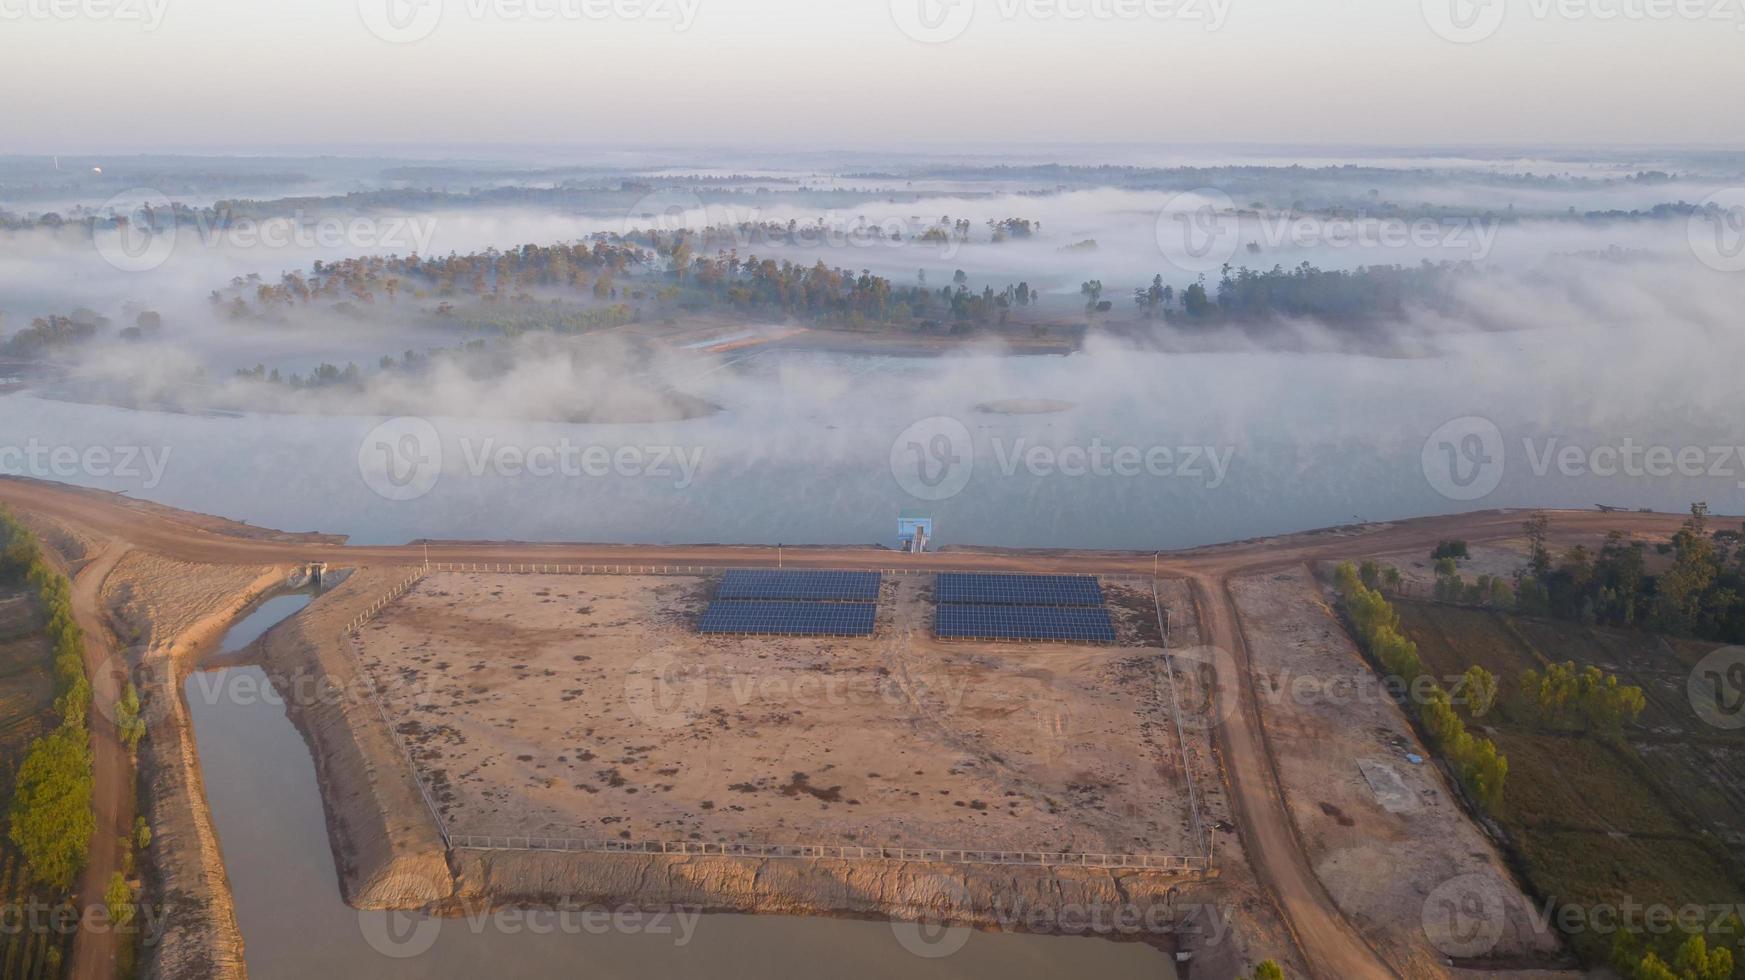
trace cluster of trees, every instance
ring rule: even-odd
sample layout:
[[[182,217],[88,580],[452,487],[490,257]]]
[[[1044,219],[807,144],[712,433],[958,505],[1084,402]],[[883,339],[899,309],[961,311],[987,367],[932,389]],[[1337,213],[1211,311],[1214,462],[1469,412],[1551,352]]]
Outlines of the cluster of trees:
[[[998,243],[1011,239],[1030,239],[1041,232],[1041,222],[1025,219],[1009,218],[998,221],[990,220],[988,223],[993,233],[992,242]]]
[[[1435,558],[1433,565],[1436,575],[1434,594],[1438,600],[1488,606],[1499,608],[1508,608],[1514,603],[1514,592],[1509,580],[1499,576],[1481,573],[1474,582],[1468,583],[1460,571],[1457,559],[1452,557]]]
[[[236,369],[235,376],[239,378],[276,384],[284,384],[294,388],[319,388],[335,386],[354,387],[361,383],[362,377],[360,370],[355,363],[349,363],[343,368],[323,361],[306,377],[299,373],[293,373],[286,378],[278,369],[268,370],[264,365],[258,364],[252,369]]]
[[[1707,504],[1697,503],[1683,527],[1659,552],[1671,558],[1670,566],[1657,573],[1649,572],[1646,546],[1614,531],[1597,552],[1584,546],[1573,547],[1558,561],[1548,550],[1549,517],[1535,513],[1526,524],[1531,550],[1529,561],[1517,584],[1517,605],[1524,612],[1623,628],[1646,628],[1665,633],[1731,643],[1745,643],[1745,539],[1739,531],[1710,531]]]
[[[0,341],[0,358],[28,361],[40,360],[58,350],[84,343],[92,339],[109,324],[109,320],[88,309],[80,308],[67,315],[54,315],[34,318],[30,326]]]
[[[1426,676],[1415,644],[1401,630],[1397,613],[1382,594],[1366,582],[1359,567],[1347,561],[1336,568],[1336,580],[1346,611],[1365,649],[1393,675],[1404,681],[1408,690],[1429,692],[1418,708],[1419,718],[1435,744],[1479,803],[1492,811],[1500,804],[1509,764],[1490,740],[1471,735],[1448,694],[1434,679]],[[1496,700],[1497,680],[1481,669],[1469,671],[1462,684],[1465,704],[1470,717],[1482,717]]]
[[[1265,271],[1225,266],[1217,283],[1214,302],[1202,278],[1182,291],[1179,311],[1166,301],[1162,311],[1172,319],[1223,322],[1253,322],[1282,317],[1312,318],[1332,324],[1362,323],[1404,314],[1410,306],[1445,308],[1451,303],[1450,286],[1454,278],[1474,272],[1471,263],[1425,263],[1415,267],[1388,265],[1361,267],[1355,270],[1322,270],[1307,262],[1288,270],[1280,265]]]
[[[1691,935],[1677,947],[1669,963],[1653,950],[1643,951],[1641,939],[1633,932],[1621,929],[1614,938],[1611,960],[1613,968],[1628,980],[1733,980],[1735,961],[1732,951],[1719,942],[1711,948],[1704,935]],[[1732,935],[1739,924],[1736,915],[1727,934]]]
[[[232,280],[230,295],[214,290],[210,301],[238,317],[282,307],[297,307],[325,298],[372,305],[380,295],[393,304],[410,283],[416,296],[471,297],[481,302],[532,301],[534,288],[579,293],[603,300],[618,298],[614,279],[651,266],[652,255],[641,248],[599,241],[543,246],[527,245],[507,250],[490,249],[464,255],[452,253],[444,257],[397,256],[354,257],[332,262],[316,261],[308,275],[296,271],[284,274],[276,284],[253,275]]]
[[[56,697],[54,709],[59,721],[55,729],[31,743],[17,773],[9,824],[9,837],[21,850],[36,882],[65,891],[85,863],[96,820],[92,808],[93,777],[87,726],[91,690],[83,665],[83,636],[73,616],[70,583],[47,563],[33,535],[11,513],[0,508],[0,584],[27,584],[37,591],[53,652]]]
[[[1523,672],[1519,682],[1517,712],[1522,721],[1546,729],[1578,729],[1614,736],[1620,735],[1623,724],[1638,719],[1648,704],[1640,687],[1621,684],[1619,678],[1591,665],[1581,668],[1572,662],[1552,665],[1542,672],[1532,669]]]
[[[860,326],[906,321],[940,309],[962,323],[993,323],[1001,312],[1032,298],[1027,284],[973,294],[962,280],[934,292],[922,281],[903,287],[870,272],[739,255],[736,249],[698,257],[694,232],[673,233],[646,233],[655,249],[596,240],[589,244],[533,246],[429,259],[396,256],[357,258],[315,265],[310,276],[289,272],[277,285],[252,276],[233,281],[230,294],[216,290],[210,299],[238,318],[327,297],[346,303],[373,303],[378,294],[393,302],[410,281],[419,296],[471,297],[484,303],[517,303],[516,316],[480,324],[508,332],[535,329],[581,330],[630,322],[640,314],[632,300],[691,309],[726,309],[754,315],[781,315],[816,323]],[[536,288],[551,293],[580,292],[609,305],[584,308],[537,303]],[[670,267],[658,278],[619,283],[616,277],[637,271],[653,272],[662,261]],[[446,301],[435,310],[438,316],[468,317]]]

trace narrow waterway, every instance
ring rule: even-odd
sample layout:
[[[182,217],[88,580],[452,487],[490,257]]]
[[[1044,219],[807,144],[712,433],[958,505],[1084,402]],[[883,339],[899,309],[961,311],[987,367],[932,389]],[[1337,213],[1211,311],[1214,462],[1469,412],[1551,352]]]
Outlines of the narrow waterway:
[[[609,910],[507,914],[438,920],[354,911],[341,900],[312,758],[262,669],[233,667],[193,674],[184,685],[209,797],[245,943],[248,972],[254,980],[325,978],[494,978],[571,977],[606,978],[766,978],[826,974],[837,980],[964,978],[1051,978],[1074,975],[1155,980],[1174,976],[1171,958],[1145,945],[1088,938],[927,929],[876,922],[772,916],[612,914]],[[312,595],[298,594],[269,599],[236,624],[225,637],[219,655],[235,652],[312,601]]]

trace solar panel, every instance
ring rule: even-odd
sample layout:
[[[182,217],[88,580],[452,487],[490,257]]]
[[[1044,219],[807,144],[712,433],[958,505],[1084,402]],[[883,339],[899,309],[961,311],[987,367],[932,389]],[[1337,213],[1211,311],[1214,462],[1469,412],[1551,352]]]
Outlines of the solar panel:
[[[1102,606],[1104,599],[1098,580],[1094,576],[943,573],[937,577],[936,601],[940,603],[1036,606]]]
[[[1003,640],[1039,640],[1093,643],[1114,643],[1116,635],[1107,609],[1046,606],[941,604],[937,607],[936,632],[940,638]]]
[[[717,600],[877,601],[881,575],[877,572],[756,570],[731,570],[726,572],[716,593]]]
[[[877,605],[872,603],[729,600],[713,602],[703,615],[698,631],[705,634],[817,636],[871,636],[874,632]]]

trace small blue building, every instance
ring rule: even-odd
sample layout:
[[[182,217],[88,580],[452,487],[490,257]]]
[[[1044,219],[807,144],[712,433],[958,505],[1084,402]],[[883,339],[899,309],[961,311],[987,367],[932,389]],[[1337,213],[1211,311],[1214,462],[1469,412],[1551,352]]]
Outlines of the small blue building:
[[[928,542],[933,538],[933,517],[911,510],[905,510],[900,513],[898,532],[899,539],[906,551],[915,552],[924,551]]]

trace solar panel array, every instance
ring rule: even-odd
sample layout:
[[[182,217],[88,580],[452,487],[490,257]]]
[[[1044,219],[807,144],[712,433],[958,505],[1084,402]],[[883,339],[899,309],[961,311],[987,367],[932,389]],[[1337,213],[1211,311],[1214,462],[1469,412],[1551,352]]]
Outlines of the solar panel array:
[[[936,600],[941,603],[988,605],[1056,606],[1100,607],[1105,600],[1099,583],[1094,576],[943,573],[937,577]]]
[[[726,572],[716,594],[717,600],[779,600],[875,602],[879,596],[880,574],[876,572],[759,570],[731,570]]]
[[[703,634],[849,637],[874,635],[881,575],[873,572],[756,570],[726,571],[718,587],[715,598],[703,616],[698,629]]]
[[[1114,643],[1116,636],[1099,581],[1094,576],[942,573],[936,577],[936,636],[947,639],[1020,640],[1092,643]]]
[[[1108,612],[1105,608],[943,604],[936,608],[936,634],[942,638],[1000,640],[1037,640],[1090,643],[1114,643],[1116,635]]]
[[[844,602],[726,600],[713,602],[702,618],[700,629],[703,634],[825,636],[836,637],[869,636],[874,633],[876,603]]]

